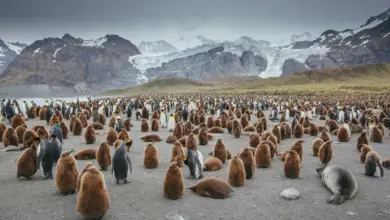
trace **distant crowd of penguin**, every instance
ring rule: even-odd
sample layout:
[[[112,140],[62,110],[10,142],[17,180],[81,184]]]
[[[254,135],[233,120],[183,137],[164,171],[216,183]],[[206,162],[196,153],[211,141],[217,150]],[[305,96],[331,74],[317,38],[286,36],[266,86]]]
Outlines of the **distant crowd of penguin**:
[[[189,189],[198,195],[219,199],[227,199],[235,187],[244,186],[255,174],[257,168],[270,168],[275,157],[283,161],[285,177],[293,179],[299,178],[305,141],[300,138],[306,135],[317,137],[312,143],[312,156],[318,157],[323,166],[316,169],[324,184],[333,194],[328,203],[339,204],[354,197],[357,191],[358,184],[353,174],[341,166],[329,164],[334,154],[332,144],[336,143],[349,142],[353,133],[359,133],[356,147],[367,176],[374,176],[379,167],[380,176],[384,177],[384,168],[390,168],[390,157],[382,161],[379,154],[371,147],[369,143],[383,143],[386,132],[390,127],[390,106],[388,97],[315,97],[246,95],[242,96],[208,94],[210,95],[161,95],[118,98],[101,98],[92,100],[68,102],[59,100],[46,101],[42,106],[21,100],[4,99],[0,103],[0,140],[7,151],[22,151],[16,165],[17,177],[31,178],[42,168],[44,179],[54,179],[59,192],[64,195],[77,193],[77,211],[86,218],[102,218],[110,207],[109,196],[102,171],[110,170],[115,177],[117,185],[130,183],[128,178],[132,170],[132,164],[129,156],[133,142],[129,134],[133,126],[131,119],[134,111],[137,119],[141,121],[141,132],[153,132],[138,138],[148,143],[144,150],[143,166],[147,169],[153,169],[159,166],[158,150],[153,143],[163,141],[162,137],[155,133],[162,129],[167,129],[173,134],[166,138],[166,142],[172,144],[170,164],[167,168],[163,184],[163,194],[166,198],[174,200],[180,199],[184,193],[184,179],[181,168],[186,165],[191,173],[187,178],[200,180]],[[96,141],[96,130],[102,130],[106,125],[106,118],[110,118],[106,140],[96,148],[89,148],[76,152],[64,146],[64,140],[71,138],[69,132],[76,136],[84,135],[85,143],[93,145]],[[216,138],[213,135],[227,132],[236,138],[248,138],[248,145],[236,155],[231,155],[221,138]],[[228,161],[228,181],[214,177],[204,177],[203,173],[221,169]],[[217,140],[206,161],[198,149],[199,145],[206,145],[215,138]],[[278,152],[278,143],[296,138],[288,151]],[[37,118],[46,121],[48,128],[38,125],[28,128],[25,122]],[[88,162],[81,170],[77,170],[77,160],[93,159],[95,162]],[[323,126],[313,123],[314,117],[324,121]],[[251,124],[251,117],[257,117],[256,123]],[[276,123],[271,128],[268,124],[269,120]],[[264,112],[271,108],[270,115],[266,116]],[[110,148],[114,149],[113,156]],[[93,122],[89,123],[91,117]]]

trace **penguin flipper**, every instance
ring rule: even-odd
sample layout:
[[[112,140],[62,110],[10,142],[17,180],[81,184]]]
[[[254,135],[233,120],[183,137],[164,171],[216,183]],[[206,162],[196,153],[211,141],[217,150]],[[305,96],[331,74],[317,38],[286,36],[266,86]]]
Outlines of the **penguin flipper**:
[[[45,147],[42,147],[42,144],[40,144],[39,147],[40,148],[39,153],[37,156],[37,162],[36,166],[37,164],[37,169],[40,169],[41,162],[43,157],[45,153]]]
[[[130,159],[128,155],[126,155],[126,159],[128,163],[128,165],[130,169],[130,173],[132,173],[132,164]]]

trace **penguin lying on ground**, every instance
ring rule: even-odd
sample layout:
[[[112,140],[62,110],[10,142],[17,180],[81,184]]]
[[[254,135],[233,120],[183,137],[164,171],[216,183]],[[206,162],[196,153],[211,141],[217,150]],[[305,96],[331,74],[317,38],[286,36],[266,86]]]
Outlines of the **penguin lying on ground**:
[[[124,181],[124,184],[129,183],[128,178],[127,180],[128,171],[132,172],[132,166],[131,161],[129,157],[126,153],[126,145],[132,145],[132,141],[133,140],[129,139],[127,141],[123,141],[121,146],[116,149],[112,160],[112,173],[114,173],[116,180],[117,184],[119,184],[119,181],[122,180]]]

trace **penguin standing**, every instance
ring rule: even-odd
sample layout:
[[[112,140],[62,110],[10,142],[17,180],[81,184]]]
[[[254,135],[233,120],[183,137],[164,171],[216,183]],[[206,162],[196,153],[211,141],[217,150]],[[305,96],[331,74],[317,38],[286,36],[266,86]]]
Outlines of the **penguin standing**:
[[[130,146],[132,145],[132,141],[133,140],[129,139],[127,141],[123,141],[121,146],[115,150],[115,152],[112,161],[112,173],[114,173],[116,180],[117,184],[119,184],[119,181],[122,180],[124,181],[124,184],[128,183],[127,177],[129,169],[130,167],[130,172],[132,172],[132,166],[131,161],[127,154],[126,153],[126,145]]]
[[[53,140],[49,141],[43,136],[40,137],[41,142],[39,146],[37,156],[38,154],[37,163],[37,169],[40,169],[41,163],[42,163],[43,172],[45,179],[53,179],[52,172],[53,167],[58,161],[60,157],[61,153],[61,151],[58,145],[58,143],[51,141]]]
[[[203,178],[203,156],[201,152],[197,150],[190,150],[187,152],[187,156],[184,159],[184,164],[185,164],[189,167],[190,173],[190,175],[186,178],[189,179],[199,179]]]
[[[46,110],[46,113],[45,113],[47,125],[51,124],[50,123],[50,120],[53,114],[52,108],[50,107],[49,106]]]
[[[61,145],[60,149],[62,150],[63,139],[63,135],[62,130],[59,123],[57,122],[56,121],[52,128],[50,132],[51,137],[52,136],[54,135],[58,139],[61,144]]]

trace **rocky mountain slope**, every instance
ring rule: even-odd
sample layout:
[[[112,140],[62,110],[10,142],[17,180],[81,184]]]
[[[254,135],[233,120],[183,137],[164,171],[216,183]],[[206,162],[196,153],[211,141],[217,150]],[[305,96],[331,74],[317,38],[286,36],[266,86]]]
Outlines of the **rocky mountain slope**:
[[[83,40],[66,34],[61,38],[47,38],[36,41],[27,47],[10,63],[0,79],[0,84],[4,86],[40,84],[70,88],[77,90],[113,88],[127,87],[136,81],[138,70],[133,67],[128,61],[129,56],[140,54],[138,48],[129,41],[116,35],[107,35],[96,40]]]
[[[17,43],[10,42],[6,43],[2,40],[0,38],[0,75],[6,68],[11,61],[24,49],[27,45],[16,42]]]
[[[167,53],[177,51],[177,48],[175,47],[171,44],[163,40],[159,40],[161,41],[147,42],[142,41],[138,46],[139,51],[144,54],[163,53]]]

